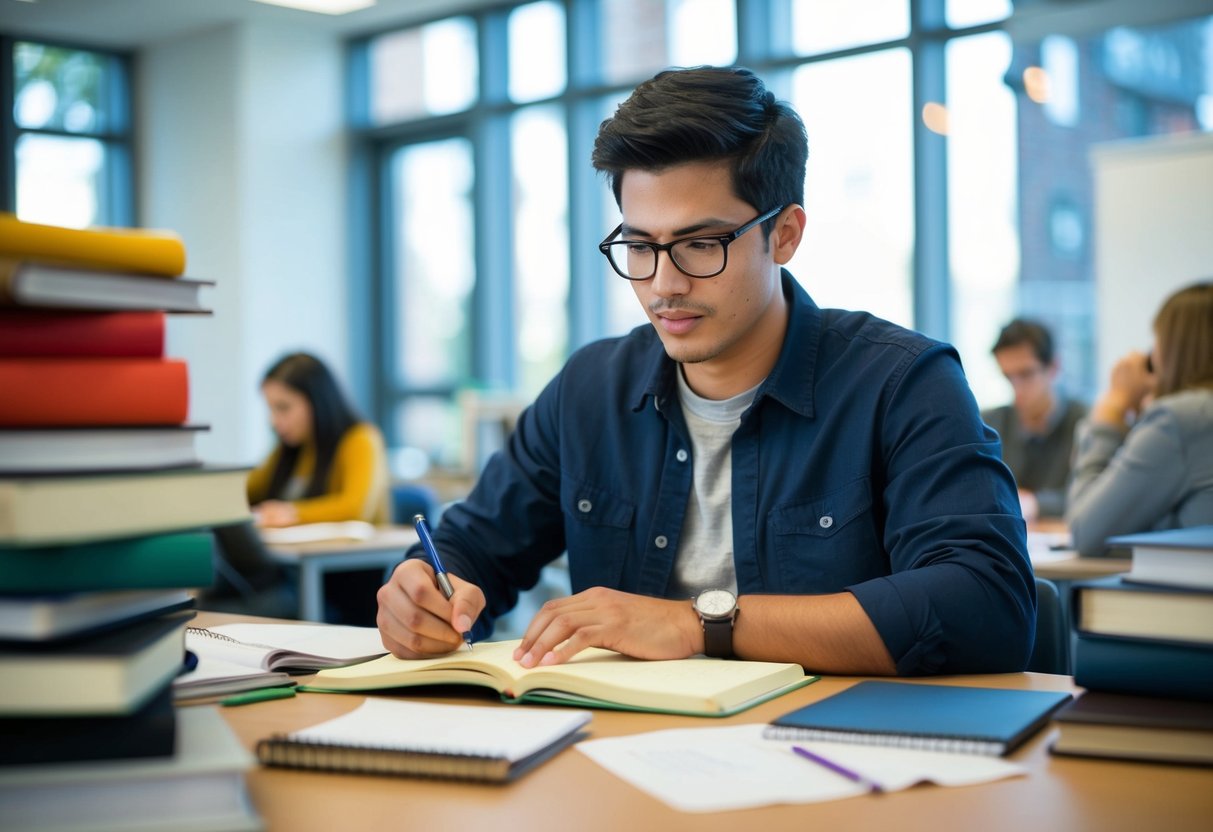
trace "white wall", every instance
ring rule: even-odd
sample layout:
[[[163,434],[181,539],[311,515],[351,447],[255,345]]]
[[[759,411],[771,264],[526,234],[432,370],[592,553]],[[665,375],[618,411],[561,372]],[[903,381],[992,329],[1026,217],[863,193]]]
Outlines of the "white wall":
[[[1148,350],[1152,343],[1151,323],[1163,300],[1176,289],[1201,279],[1213,279],[1213,134],[1204,133],[1109,144],[1092,149],[1095,184],[1096,224],[1097,367],[1104,384],[1116,359],[1131,350]]]
[[[349,378],[346,271],[345,149],[343,135],[343,45],[336,37],[301,28],[243,23],[152,45],[139,53],[137,71],[140,225],[173,229],[183,236],[188,256],[187,276],[217,281],[206,297],[216,313],[207,319],[178,316],[170,318],[167,354],[186,359],[190,365],[191,421],[212,425],[199,444],[201,456],[209,462],[252,463],[268,450],[270,441],[265,410],[257,389],[262,372],[279,354],[305,348],[325,358],[341,378]]]

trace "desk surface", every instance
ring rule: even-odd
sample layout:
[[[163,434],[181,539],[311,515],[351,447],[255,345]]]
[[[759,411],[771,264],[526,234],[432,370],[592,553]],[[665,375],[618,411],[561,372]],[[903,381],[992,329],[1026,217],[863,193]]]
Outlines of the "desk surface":
[[[418,541],[418,535],[412,526],[382,526],[376,528],[375,535],[365,540],[342,539],[283,544],[265,544],[273,558],[286,562],[298,561],[310,558],[368,553],[393,552],[403,558],[404,551]]]
[[[498,830],[729,830],[893,829],[900,830],[1075,830],[1206,829],[1213,810],[1213,769],[1052,757],[1046,750],[1057,730],[1050,725],[1009,758],[1028,766],[1028,775],[981,786],[950,788],[925,785],[902,792],[814,804],[787,805],[705,815],[679,813],[618,779],[572,748],[512,784],[502,786],[257,768],[248,777],[251,795],[269,830],[409,829]],[[769,720],[793,708],[832,695],[857,680],[850,677],[829,677],[724,721],[595,710],[591,730],[596,738],[675,727],[704,727]],[[302,694],[292,698],[221,710],[247,747],[271,733],[292,731],[350,711],[364,699],[362,695]],[[1077,691],[1069,677],[1029,673],[922,680],[979,686]],[[471,691],[419,697],[431,701],[506,707],[490,695]],[[204,626],[239,617],[201,612],[198,619]]]

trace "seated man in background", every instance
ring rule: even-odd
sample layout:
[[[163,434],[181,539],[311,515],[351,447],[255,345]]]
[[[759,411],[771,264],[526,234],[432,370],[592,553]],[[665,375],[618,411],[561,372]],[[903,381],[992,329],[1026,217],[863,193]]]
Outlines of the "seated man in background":
[[[602,647],[643,659],[676,659],[698,654],[797,663],[818,673],[922,674],[1022,671],[1033,647],[1035,590],[1014,483],[993,431],[983,424],[954,348],[867,314],[819,308],[786,268],[803,238],[807,137],[800,117],[745,68],[699,68],[663,72],[639,87],[600,128],[592,160],[611,185],[624,220],[599,246],[616,278],[628,280],[650,323],[580,349],[522,415],[504,450],[492,457],[469,498],[447,509],[433,536],[455,589],[448,601],[417,546],[378,592],[378,623],[385,647],[399,657],[433,656],[459,648],[466,630],[481,639],[550,562],[567,550],[573,595],[547,602],[531,622],[514,657],[524,668],[566,662],[586,647]],[[817,282],[849,278],[821,273]]]
[[[1002,329],[992,351],[1003,374],[1014,390],[1014,403],[981,412],[983,420],[997,431],[1001,437],[1003,458],[1015,476],[1024,517],[1029,522],[1040,517],[1058,518],[1064,515],[1066,490],[1070,475],[1075,427],[1086,414],[1088,408],[1080,402],[1061,398],[1055,388],[1059,367],[1051,334],[1041,323],[1018,317]]]

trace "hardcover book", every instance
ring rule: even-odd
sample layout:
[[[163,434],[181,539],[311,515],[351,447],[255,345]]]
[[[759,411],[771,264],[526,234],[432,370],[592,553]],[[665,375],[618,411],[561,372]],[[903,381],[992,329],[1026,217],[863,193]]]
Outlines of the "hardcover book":
[[[1059,754],[1183,763],[1213,764],[1213,703],[1127,695],[1089,691],[1055,715],[1060,731],[1052,752]]]
[[[1071,698],[1069,693],[1028,690],[911,684],[902,682],[862,681],[839,693],[786,714],[773,721],[763,735],[770,739],[853,743],[998,756],[1012,751],[1045,725],[1052,713]]]
[[[54,263],[70,263],[89,268],[126,270],[169,278],[182,274],[185,269],[186,254],[184,244],[176,233],[165,230],[96,227],[80,229],[22,221],[11,213],[0,213],[0,255],[12,258],[26,258]]]
[[[736,713],[816,680],[794,664],[729,660],[702,657],[663,661],[637,660],[600,648],[585,649],[566,664],[523,669],[512,657],[519,640],[477,643],[471,652],[460,651],[437,658],[410,660],[387,656],[350,667],[323,670],[306,686],[306,690],[363,691],[441,684],[465,684],[495,689],[505,702],[577,705],[583,707],[618,709],[718,717]]]
[[[141,358],[0,358],[0,388],[6,392],[0,400],[0,427],[43,427],[129,425],[179,425],[187,420],[189,401],[187,363],[177,359]]]

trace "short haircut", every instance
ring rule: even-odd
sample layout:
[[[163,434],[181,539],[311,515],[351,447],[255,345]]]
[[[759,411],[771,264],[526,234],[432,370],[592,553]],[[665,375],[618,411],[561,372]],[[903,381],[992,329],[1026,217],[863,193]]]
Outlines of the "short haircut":
[[[1160,355],[1155,363],[1158,380],[1155,392],[1158,397],[1193,388],[1213,388],[1213,281],[1205,281],[1186,287],[1171,295],[1163,304],[1154,320],[1155,341]]]
[[[1055,355],[1053,338],[1049,330],[1040,322],[1025,318],[1016,318],[1003,327],[991,351],[995,355],[1004,349],[1016,347],[1025,344],[1029,345],[1037,358],[1044,367],[1054,364]]]
[[[623,175],[628,170],[659,172],[685,162],[728,162],[735,195],[761,212],[803,202],[808,145],[804,125],[795,111],[768,91],[760,78],[747,68],[700,67],[666,70],[639,85],[613,116],[601,123],[592,156],[593,167],[606,174],[618,204],[620,200]],[[774,227],[774,218],[763,223],[766,234]]]

